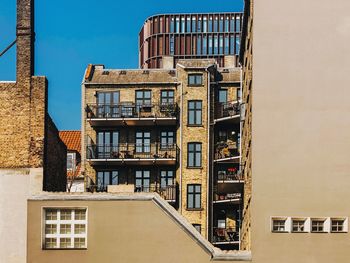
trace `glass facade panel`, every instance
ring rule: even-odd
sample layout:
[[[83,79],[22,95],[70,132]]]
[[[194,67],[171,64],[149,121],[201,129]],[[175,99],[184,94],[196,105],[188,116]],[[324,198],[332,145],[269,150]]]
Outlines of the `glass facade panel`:
[[[201,55],[202,48],[201,47],[201,36],[197,36],[197,50],[196,48],[197,55]]]
[[[203,41],[202,50],[202,54],[205,55],[207,54],[207,36],[203,36]]]
[[[218,41],[218,37],[216,34],[214,37],[214,54],[217,55],[219,50],[218,49],[218,43],[219,45]]]
[[[203,17],[203,32],[207,32],[207,17]]]

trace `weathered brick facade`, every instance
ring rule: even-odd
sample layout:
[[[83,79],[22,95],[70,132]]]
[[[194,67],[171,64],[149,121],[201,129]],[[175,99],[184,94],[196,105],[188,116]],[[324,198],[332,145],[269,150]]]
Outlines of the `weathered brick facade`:
[[[242,88],[243,102],[245,105],[245,118],[242,129],[242,157],[243,173],[245,181],[244,192],[244,200],[243,211],[241,249],[244,250],[251,250],[251,208],[252,174],[252,169],[251,165],[252,157],[252,152],[251,148],[252,142],[252,72],[253,58],[252,54],[253,30],[253,0],[250,0],[245,3],[244,25],[243,26],[241,58],[242,70]]]
[[[235,160],[229,159],[215,163],[213,159],[217,159],[216,146],[220,132],[224,131],[228,134],[235,134],[237,141],[239,137],[239,115],[233,118],[227,116],[216,123],[222,117],[217,117],[218,106],[218,91],[222,89],[227,91],[226,100],[229,106],[221,102],[224,111],[230,107],[230,102],[239,102],[240,76],[240,70],[234,67],[223,69],[218,68],[214,60],[180,60],[175,69],[135,70],[114,70],[106,69],[100,65],[89,65],[85,75],[85,81],[82,86],[82,98],[83,104],[82,121],[82,163],[83,171],[87,179],[87,188],[91,191],[91,184],[97,186],[104,183],[98,181],[96,173],[108,171],[118,172],[118,179],[112,184],[127,185],[136,185],[140,183],[136,177],[135,172],[142,170],[150,171],[149,186],[151,191],[162,185],[161,171],[173,171],[175,175],[174,179],[177,189],[177,199],[174,205],[182,215],[186,217],[190,223],[199,226],[203,236],[214,242],[219,220],[224,220],[227,226],[239,229],[238,223],[239,217],[229,200],[216,204],[222,197],[218,191],[217,180],[218,171],[232,167],[239,169],[239,155]],[[174,142],[178,148],[176,163],[170,164],[152,156],[153,144],[159,145],[161,141],[161,134],[164,130],[174,132]],[[125,157],[122,148],[124,144],[131,146],[137,141],[135,137],[136,133],[142,131],[150,132],[151,158],[148,162],[134,152],[130,154],[129,158],[140,158],[137,162],[133,162]],[[166,125],[157,112],[152,112],[162,100],[161,91],[174,91],[173,99],[177,106],[176,122]],[[121,116],[126,114],[127,104],[136,105],[136,91],[152,91],[149,100],[152,105],[152,111],[149,116]],[[201,143],[201,167],[188,167],[188,143]],[[190,125],[188,118],[188,101],[201,101],[201,125]],[[201,185],[200,208],[188,208],[188,185]],[[200,85],[189,84],[189,75],[196,74],[202,76]],[[113,146],[105,146],[104,132],[108,132],[108,144]],[[108,101],[98,101],[98,97],[105,98],[103,93],[108,94]],[[217,215],[220,209],[227,210],[224,216]],[[99,142],[98,133],[103,137],[104,142]],[[112,141],[111,137],[112,132],[118,133]],[[112,96],[117,96],[116,101],[111,102]],[[237,152],[239,147],[236,140]]]
[[[16,82],[0,82],[0,100],[1,104],[0,113],[0,143],[1,147],[0,156],[0,168],[44,168],[44,181],[48,182],[49,178],[55,178],[56,185],[52,182],[48,185],[44,185],[44,190],[65,190],[65,175],[61,173],[62,169],[56,165],[61,165],[64,152],[65,149],[53,150],[57,145],[61,143],[58,138],[57,130],[54,126],[48,114],[47,107],[47,91],[48,85],[45,77],[34,76],[34,23],[33,19],[34,13],[34,1],[28,0],[17,0],[17,63]],[[56,156],[50,155],[51,152],[56,152]],[[53,159],[59,160],[56,164]],[[45,145],[45,143],[54,143],[49,145]],[[55,175],[49,174],[54,171]]]

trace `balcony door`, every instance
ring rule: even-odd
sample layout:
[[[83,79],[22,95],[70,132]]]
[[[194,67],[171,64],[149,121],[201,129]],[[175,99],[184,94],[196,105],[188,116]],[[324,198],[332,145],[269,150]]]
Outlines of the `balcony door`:
[[[98,171],[97,174],[97,191],[107,191],[107,186],[110,185],[117,185],[118,183],[118,175],[119,175],[118,171]]]
[[[135,147],[136,153],[150,153],[151,151],[151,133],[149,132],[143,131],[140,131],[136,132],[136,143]]]
[[[99,118],[106,118],[110,117],[114,118],[119,117],[120,113],[118,106],[120,99],[120,95],[119,91],[115,91],[117,92],[98,92],[97,95],[97,114]]]
[[[174,185],[174,171],[172,170],[161,170],[160,173],[161,180],[160,183],[160,187],[163,189],[167,187],[167,186],[171,186]]]
[[[175,141],[175,132],[171,131],[161,131],[160,134],[160,144],[161,142],[160,148],[163,149],[172,149],[174,147]]]
[[[150,192],[150,171],[148,170],[136,170],[135,173],[135,188],[137,192]]]
[[[138,90],[137,92],[136,90],[135,98],[136,110],[138,114],[140,111],[144,111],[147,112],[151,110],[151,103],[152,105],[151,98],[151,91],[149,90]]]
[[[107,159],[112,157],[114,152],[117,153],[119,149],[118,150],[119,144],[119,132],[117,131],[101,131],[97,132],[97,150],[98,158],[102,158]]]

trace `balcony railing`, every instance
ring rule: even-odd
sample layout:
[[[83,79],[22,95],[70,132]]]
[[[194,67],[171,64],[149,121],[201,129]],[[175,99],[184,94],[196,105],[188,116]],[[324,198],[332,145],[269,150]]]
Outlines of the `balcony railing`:
[[[220,193],[215,193],[214,196],[214,202],[218,202],[233,201],[240,200],[242,196],[242,194],[240,193],[224,193],[226,194]]]
[[[145,144],[125,143],[120,144],[108,144],[96,145],[92,144],[87,146],[87,159],[177,159],[178,148],[176,144],[165,144],[157,143]]]
[[[239,102],[235,101],[231,101],[229,102],[221,103],[217,103],[216,106],[215,115],[215,119],[218,119],[240,115],[240,106]]]
[[[97,104],[99,103],[92,104],[88,104],[86,108],[87,116],[88,119],[95,119],[103,118],[101,119],[133,118],[176,118],[178,110],[177,104],[173,103],[159,104],[150,104],[138,105],[132,102],[124,102],[117,104]]]
[[[218,228],[218,227],[213,229],[213,243],[224,243],[222,244],[229,243],[238,242],[239,240],[239,236],[237,231],[233,228]]]
[[[243,175],[238,171],[229,173],[223,172],[219,172],[217,175],[217,180],[222,182],[237,181],[242,181],[243,179]]]
[[[235,157],[239,156],[238,141],[235,141],[230,140],[226,141],[223,141],[216,144],[215,151],[215,160],[228,158]]]
[[[171,202],[176,202],[177,196],[177,186],[175,185],[161,186],[160,185],[154,186],[135,186],[134,184],[134,192],[147,192],[147,193],[151,192],[155,192],[159,194],[164,200]],[[108,185],[91,185],[88,190],[88,191],[93,192],[107,192]]]

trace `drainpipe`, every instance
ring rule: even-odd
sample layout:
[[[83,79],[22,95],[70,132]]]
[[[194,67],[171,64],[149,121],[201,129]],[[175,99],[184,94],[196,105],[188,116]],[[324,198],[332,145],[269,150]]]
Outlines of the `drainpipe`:
[[[206,218],[207,218],[206,222],[207,236],[208,241],[209,239],[209,204],[210,206],[209,201],[210,200],[209,195],[212,194],[208,191],[210,191],[210,172],[212,165],[209,161],[210,161],[210,125],[211,127],[210,118],[210,75],[209,68],[208,66],[205,70],[207,73],[207,123],[208,127],[207,132],[207,159],[208,161],[207,170],[207,213]]]
[[[240,139],[238,147],[239,147],[239,151],[240,155],[239,160],[239,169],[240,175],[242,172],[241,168],[242,160],[242,122],[240,119]],[[239,86],[240,92],[240,97],[242,97],[238,99],[240,110],[240,115],[242,115],[242,111],[241,113],[242,108],[241,106],[243,99],[242,80],[243,75],[242,71],[242,67],[240,67],[240,88]],[[239,207],[240,211],[239,212],[239,222],[240,222],[238,235],[239,241],[239,251],[241,248],[241,234],[242,218],[241,214],[243,213],[243,207],[241,203]],[[243,202],[244,193],[244,189],[242,195],[241,199]]]
[[[180,162],[179,166],[180,170],[179,187],[179,204],[180,214],[182,214],[182,176],[183,170],[182,172],[183,162],[183,151],[181,150],[183,141],[183,108],[183,84],[184,83],[180,82],[180,112],[179,116],[180,130],[180,143],[179,158]]]

